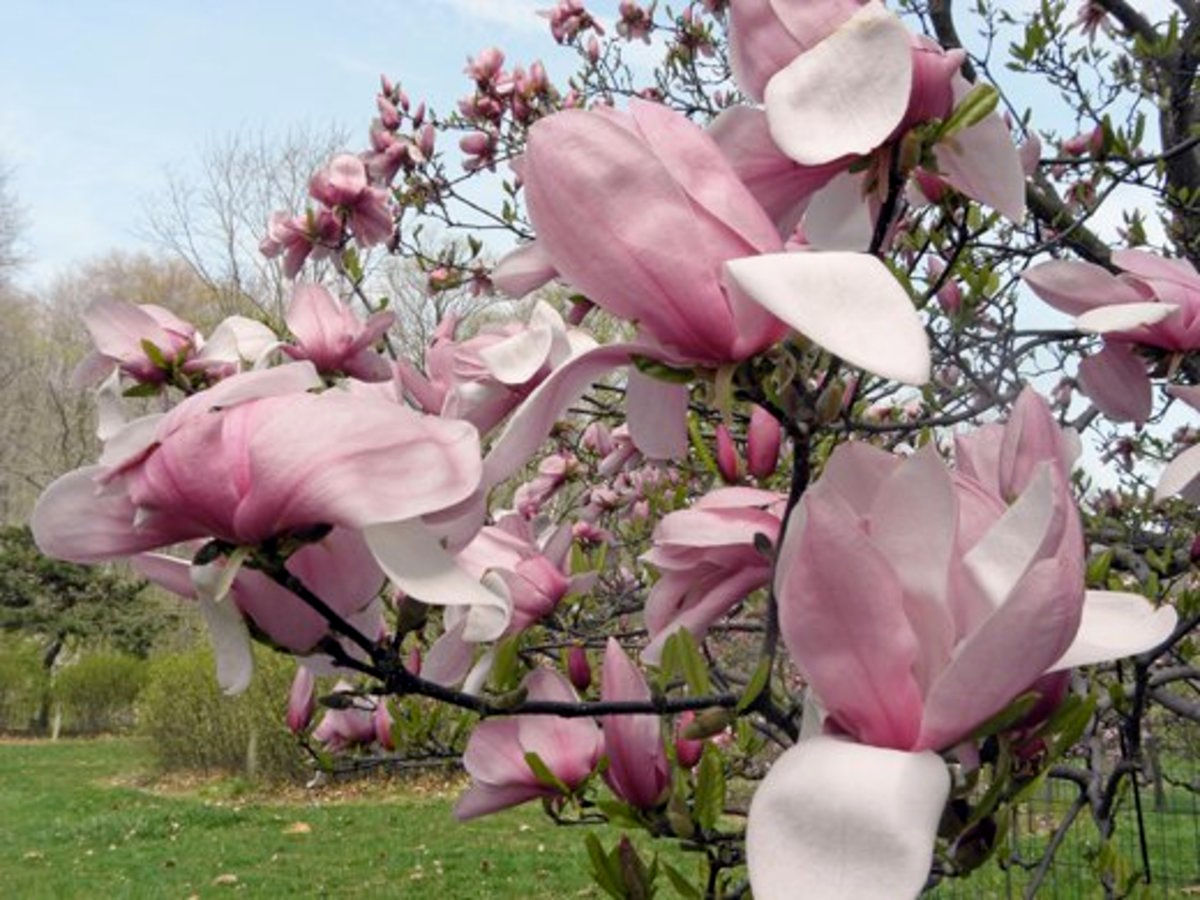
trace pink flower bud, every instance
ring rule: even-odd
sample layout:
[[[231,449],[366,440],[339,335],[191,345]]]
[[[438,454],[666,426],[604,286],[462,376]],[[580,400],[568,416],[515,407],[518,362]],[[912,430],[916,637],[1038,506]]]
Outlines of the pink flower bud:
[[[689,739],[682,737],[683,730],[695,719],[695,712],[688,710],[681,714],[676,725],[675,750],[678,764],[685,769],[692,769],[699,761],[703,752],[704,743],[703,739]]]
[[[287,727],[294,733],[298,734],[308,727],[315,709],[315,681],[312,671],[301,664],[297,669],[290,692],[286,717]]]
[[[755,404],[752,408],[747,437],[747,461],[750,474],[759,479],[769,478],[776,469],[781,444],[782,430],[778,421],[767,410]]]
[[[419,648],[413,647],[409,653],[405,663],[405,667],[412,675],[420,676],[422,667],[422,656]]]
[[[376,742],[387,751],[392,751],[396,749],[392,734],[392,721],[385,698],[379,697],[372,715],[372,724],[374,729]]]
[[[724,481],[731,484],[735,483],[739,480],[741,464],[737,450],[730,432],[724,423],[720,423],[716,428],[715,434],[716,440],[716,457],[718,469]]]
[[[567,659],[567,672],[569,680],[576,690],[583,692],[587,690],[591,683],[592,675],[586,651],[583,646],[575,645],[568,650]]]
[[[434,152],[436,139],[436,130],[432,124],[425,124],[419,133],[417,143],[418,149],[426,161],[432,158]]]
[[[396,108],[389,99],[381,95],[376,98],[377,108],[380,114],[380,121],[384,127],[390,131],[398,129],[401,123],[400,116]]]
[[[586,57],[593,66],[598,63],[601,54],[599,40],[594,35],[589,38],[586,49]]]

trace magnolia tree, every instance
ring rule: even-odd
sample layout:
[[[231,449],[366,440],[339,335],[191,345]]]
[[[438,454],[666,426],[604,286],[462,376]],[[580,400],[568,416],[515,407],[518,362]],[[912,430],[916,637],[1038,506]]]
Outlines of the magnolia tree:
[[[614,897],[644,897],[666,882],[685,897],[901,897],[973,872],[1003,845],[1015,805],[1050,777],[1078,789],[1043,857],[1026,861],[1035,891],[1071,823],[1090,816],[1104,841],[1149,770],[1142,737],[1200,721],[1191,633],[1200,617],[1191,565],[1200,463],[1185,405],[1200,405],[1200,214],[1195,201],[1200,145],[1192,86],[1200,59],[1200,7],[1187,0],[1142,13],[1123,0],[952,8],[949,0],[707,0],[676,7],[623,1],[611,19],[565,0],[543,14],[578,73],[557,85],[540,62],[515,66],[495,47],[470,58],[458,109],[436,111],[384,77],[366,150],[337,154],[310,179],[308,208],[275,213],[261,244],[294,281],[285,327],[229,318],[207,337],[158,307],[101,302],[85,314],[97,349],[79,375],[100,387],[104,451],[96,464],[66,474],[43,493],[32,526],[46,554],[83,563],[126,558],[145,576],[194,601],[210,626],[219,682],[234,694],[251,681],[251,640],[298,658],[288,720],[327,765],[402,745],[408,756],[460,754],[471,781],[455,807],[462,819],[537,800],[555,823],[611,822],[698,853],[696,871],[586,837],[594,878]],[[372,295],[359,253],[377,246],[424,272],[431,294],[456,289],[533,299],[482,325],[445,318],[419,360],[396,358],[388,298]],[[162,413],[126,421],[121,407],[126,394],[161,396]],[[305,278],[315,260],[338,268],[340,297]],[[1111,895],[1129,889],[1112,851],[1098,876]],[[334,676],[317,723],[316,678]]]

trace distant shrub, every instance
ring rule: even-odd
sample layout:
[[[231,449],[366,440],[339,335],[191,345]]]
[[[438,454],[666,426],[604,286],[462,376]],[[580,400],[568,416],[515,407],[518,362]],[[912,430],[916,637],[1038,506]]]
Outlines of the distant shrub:
[[[138,704],[140,729],[149,739],[158,764],[162,769],[236,773],[268,780],[296,779],[307,773],[304,753],[285,726],[287,696],[296,665],[290,658],[257,647],[255,653],[255,674],[249,690],[237,697],[224,696],[216,682],[212,654],[207,648],[152,658],[148,680]]]
[[[39,719],[44,715],[49,687],[49,677],[42,663],[41,654],[37,645],[32,641],[14,637],[0,637],[0,731],[30,731],[40,726]]]
[[[52,695],[62,714],[62,729],[77,734],[92,734],[129,729],[135,724],[135,703],[147,680],[148,663],[125,653],[92,653],[56,672],[53,680]]]

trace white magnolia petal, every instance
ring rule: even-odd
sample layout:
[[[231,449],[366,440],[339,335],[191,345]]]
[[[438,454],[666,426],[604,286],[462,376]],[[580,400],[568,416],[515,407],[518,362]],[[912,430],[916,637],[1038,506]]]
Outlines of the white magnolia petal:
[[[866,171],[856,173],[847,171],[837,176],[827,185],[812,196],[803,219],[803,234],[808,243],[819,250],[865,251],[869,248],[874,229],[870,205],[865,190]]]
[[[764,102],[772,139],[786,155],[804,165],[820,165],[850,154],[866,154],[883,143],[899,125],[908,107],[913,77],[912,54],[908,29],[878,2],[871,2],[825,39],[774,75],[765,87]]]
[[[1041,464],[1025,489],[1001,517],[963,558],[964,565],[994,609],[1000,607],[1034,561],[1054,520],[1056,493],[1052,490],[1050,464]]]
[[[906,291],[877,258],[866,254],[835,252],[801,252],[761,255],[726,262],[728,274],[745,293],[784,322],[847,362],[886,378],[921,385],[930,379],[930,356],[928,340],[919,317]]]
[[[1200,502],[1200,443],[1188,449],[1174,458],[1167,466],[1161,476],[1155,491],[1155,499],[1159,501],[1178,494],[1193,502]]]
[[[363,532],[368,545],[380,566],[392,582],[407,594],[427,604],[471,607],[462,639],[475,642],[494,639],[505,629],[511,616],[511,598],[486,587],[464,570],[443,546],[432,531],[418,520],[405,520],[369,526]]]
[[[1145,325],[1152,325],[1162,321],[1176,312],[1179,308],[1172,304],[1157,302],[1142,302],[1138,303],[1114,304],[1096,307],[1078,316],[1075,321],[1075,326],[1080,332],[1100,334],[1116,331],[1126,331]]]
[[[634,367],[630,367],[628,374],[626,402],[627,408],[627,421],[632,439],[636,447],[649,459],[679,459],[686,455],[688,446],[687,419],[689,392],[687,385],[668,383],[643,374]]]
[[[760,900],[844,900],[889,900],[918,896],[928,877],[938,824],[949,793],[950,778],[942,758],[931,752],[914,753],[861,745],[826,736],[818,736],[792,747],[777,759],[754,795],[749,814],[746,839],[749,873],[754,896]]]
[[[206,623],[214,653],[217,680],[224,693],[232,696],[244,692],[250,683],[253,672],[253,663],[250,634],[243,616],[232,600],[223,598],[232,579],[225,571],[226,567],[214,565],[192,566],[190,573],[197,592],[198,607]]]
[[[480,359],[498,381],[510,385],[520,385],[529,381],[546,362],[552,348],[554,336],[550,328],[540,326],[527,328],[479,351]]]
[[[119,369],[114,368],[97,389],[95,395],[97,414],[97,437],[103,442],[107,441],[122,430],[128,421],[124,408],[122,388]]]
[[[1159,645],[1169,637],[1176,626],[1178,618],[1174,608],[1166,605],[1156,608],[1143,596],[1124,592],[1088,591],[1079,628],[1073,643],[1049,671],[1054,671],[1118,659],[1147,651]]]

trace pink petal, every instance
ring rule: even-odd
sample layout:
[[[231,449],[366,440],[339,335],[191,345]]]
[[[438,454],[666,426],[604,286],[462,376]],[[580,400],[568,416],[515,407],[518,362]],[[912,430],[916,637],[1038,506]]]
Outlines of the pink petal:
[[[557,271],[537,242],[533,241],[522,245],[502,258],[489,275],[494,286],[503,293],[514,298],[520,298],[546,285],[558,275]]]
[[[1083,359],[1079,364],[1078,377],[1080,388],[1106,416],[1115,421],[1132,421],[1140,427],[1149,417],[1153,408],[1152,384],[1146,370],[1146,364],[1125,342],[1107,341],[1101,352]]]
[[[643,374],[632,366],[628,372],[627,389],[627,422],[635,445],[648,459],[679,459],[686,456],[688,444],[687,418],[690,393],[687,385],[668,383]]]
[[[836,496],[808,496],[793,514],[781,549],[775,579],[782,638],[821,702],[841,727],[864,742],[905,749],[913,745],[919,729],[922,704],[920,689],[912,673],[920,648],[905,612],[901,585],[892,567],[868,539],[852,510]]]
[[[1101,305],[1142,302],[1146,298],[1133,287],[1099,266],[1086,262],[1053,260],[1030,268],[1023,273],[1022,278],[1039,297],[1062,312],[1076,316]]]

